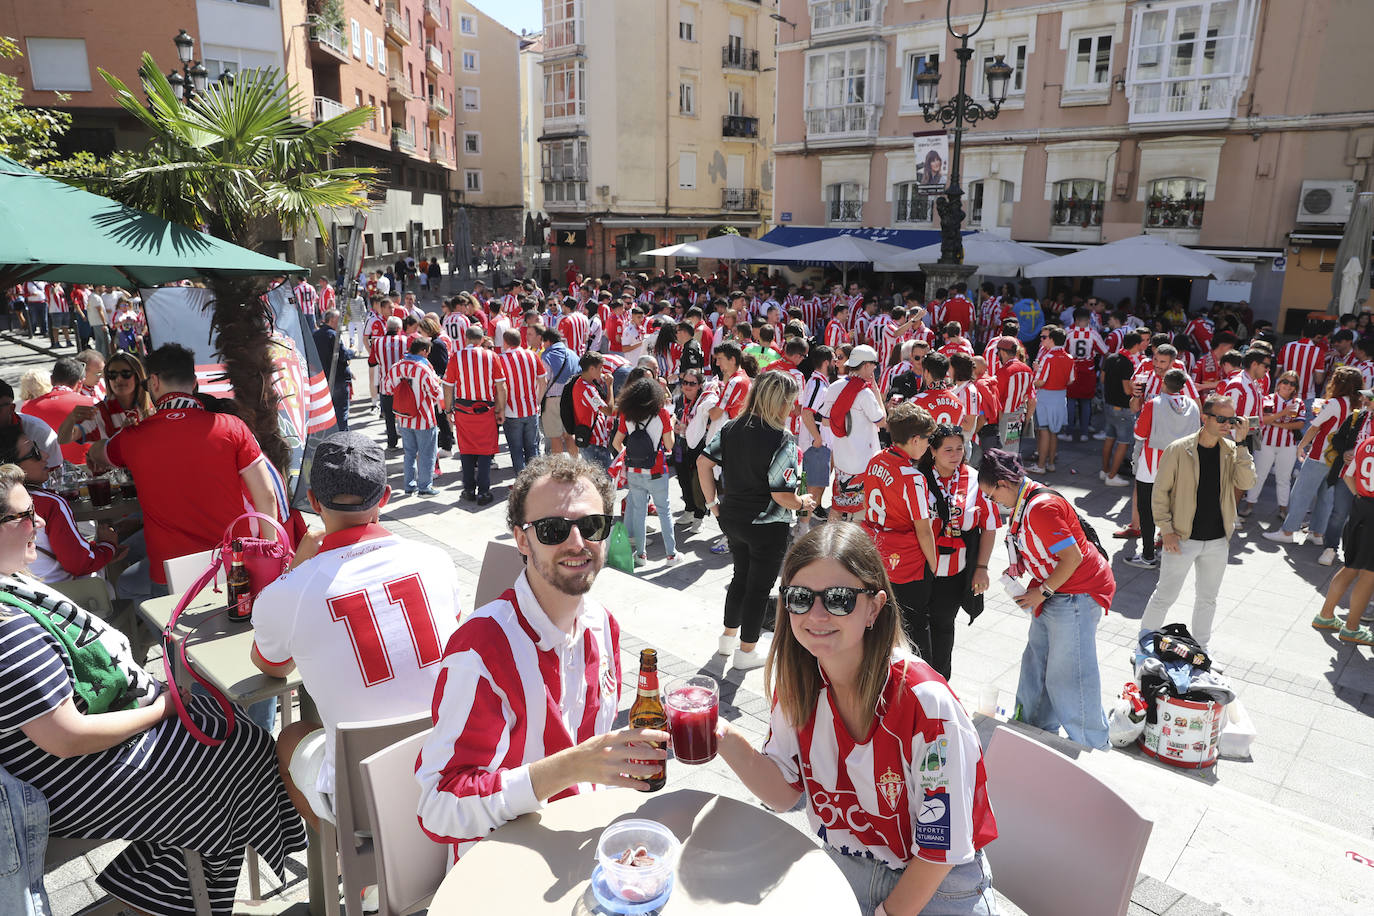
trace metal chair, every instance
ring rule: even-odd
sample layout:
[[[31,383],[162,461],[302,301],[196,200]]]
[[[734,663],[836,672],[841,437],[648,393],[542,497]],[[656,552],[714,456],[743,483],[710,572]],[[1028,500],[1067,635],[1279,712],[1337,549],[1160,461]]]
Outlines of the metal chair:
[[[449,853],[448,847],[433,841],[419,826],[416,814],[419,805],[420,787],[414,775],[415,761],[432,729],[427,729],[367,757],[360,764],[361,786],[374,832],[373,841],[379,890],[379,916],[404,916],[428,905],[446,875]]]

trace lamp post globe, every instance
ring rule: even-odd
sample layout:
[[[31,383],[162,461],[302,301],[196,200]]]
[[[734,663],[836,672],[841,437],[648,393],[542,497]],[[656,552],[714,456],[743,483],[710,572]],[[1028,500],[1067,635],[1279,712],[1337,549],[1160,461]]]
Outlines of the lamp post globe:
[[[1013,70],[1004,60],[1004,55],[996,55],[995,60],[986,66],[985,73],[988,89],[988,99],[993,105],[998,107],[1005,102],[1007,95]]]
[[[177,50],[178,56],[182,64],[188,64],[192,60],[194,48],[194,39],[182,28],[173,40]]]
[[[204,92],[207,86],[209,71],[199,60],[190,69],[190,74],[193,88],[196,93]]]
[[[938,86],[941,75],[936,67],[930,66],[923,70],[915,76],[917,87],[917,99],[922,108],[927,110],[938,106]]]

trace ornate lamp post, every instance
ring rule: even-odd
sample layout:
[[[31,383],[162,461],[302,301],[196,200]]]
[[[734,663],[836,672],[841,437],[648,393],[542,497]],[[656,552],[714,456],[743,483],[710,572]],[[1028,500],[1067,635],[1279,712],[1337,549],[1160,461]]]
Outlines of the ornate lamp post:
[[[182,28],[173,40],[181,66],[181,72],[173,71],[168,76],[168,81],[181,96],[183,102],[189,105],[196,95],[205,91],[208,84],[209,70],[199,61],[193,61],[195,40]],[[226,71],[217,79],[218,83],[227,86],[233,86],[233,75]]]
[[[960,229],[966,214],[962,206],[961,167],[962,134],[980,120],[996,118],[1006,98],[1013,70],[1000,54],[985,69],[988,105],[979,104],[967,91],[967,70],[975,52],[968,42],[985,25],[988,3],[984,0],[982,17],[976,27],[963,33],[955,32],[950,15],[952,0],[947,0],[947,29],[960,43],[954,52],[959,62],[958,92],[942,105],[938,99],[938,85],[942,74],[934,67],[916,76],[918,101],[927,122],[938,122],[953,129],[953,143],[949,182],[943,197],[936,200],[936,209],[941,219],[941,255],[938,265],[947,268],[963,264],[963,247]],[[965,275],[972,271],[956,271]]]

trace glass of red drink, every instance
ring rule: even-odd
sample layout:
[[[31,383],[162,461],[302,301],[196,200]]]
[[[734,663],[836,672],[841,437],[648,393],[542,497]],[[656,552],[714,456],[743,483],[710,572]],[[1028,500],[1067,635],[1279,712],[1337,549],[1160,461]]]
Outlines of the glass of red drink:
[[[719,706],[719,687],[715,679],[707,675],[696,675],[691,677],[678,679],[670,683],[664,699],[674,754],[679,762],[691,765],[704,764],[715,758],[717,751],[716,730]]]
[[[92,506],[99,507],[109,506],[113,500],[111,482],[108,478],[100,477],[92,477],[87,484],[90,495]]]

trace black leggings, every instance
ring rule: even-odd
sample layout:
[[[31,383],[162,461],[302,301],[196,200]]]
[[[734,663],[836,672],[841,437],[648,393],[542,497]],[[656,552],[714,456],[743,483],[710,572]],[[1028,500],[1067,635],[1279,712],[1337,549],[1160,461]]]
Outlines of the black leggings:
[[[1153,559],[1155,555],[1155,525],[1152,506],[1152,497],[1153,483],[1136,480],[1136,492],[1137,512],[1140,523],[1140,556],[1146,559]]]
[[[676,474],[681,490],[686,510],[690,511],[695,518],[702,519],[707,513],[704,497],[701,490],[697,472],[696,460],[700,453],[700,449],[685,448],[682,461],[676,464]]]
[[[721,516],[718,522],[727,539],[733,561],[733,575],[727,590],[724,614],[724,625],[727,629],[739,627],[741,643],[752,644],[758,641],[772,588],[778,577],[788,545],[791,525],[786,522],[759,524],[737,521]]]
[[[966,578],[963,573],[947,577],[935,576],[928,567],[924,579],[903,583],[893,583],[895,597],[900,608],[906,633],[922,658],[947,680],[951,676],[952,654],[955,636],[955,626]]]

